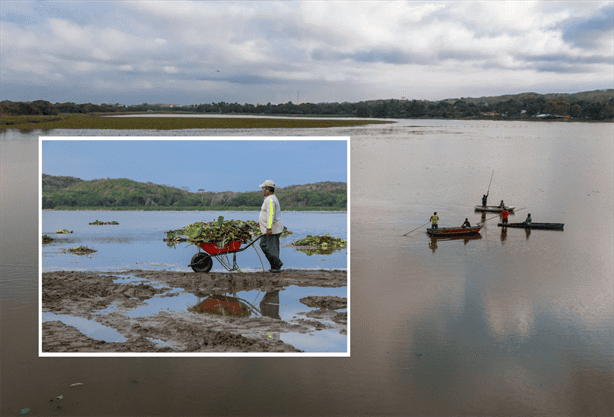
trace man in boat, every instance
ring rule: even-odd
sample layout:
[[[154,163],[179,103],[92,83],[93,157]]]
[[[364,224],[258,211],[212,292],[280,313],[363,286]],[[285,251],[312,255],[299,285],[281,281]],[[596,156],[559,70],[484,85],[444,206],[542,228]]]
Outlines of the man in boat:
[[[274,194],[275,188],[275,183],[271,180],[266,180],[260,187],[265,198],[259,216],[259,224],[261,232],[263,235],[260,239],[260,246],[270,264],[271,268],[269,272],[279,273],[283,264],[279,257],[280,253],[280,245],[279,240],[283,229],[283,225],[281,221],[281,212],[279,200]]]
[[[502,213],[502,222],[503,224],[507,224],[508,223],[508,219],[509,213],[507,209],[504,209]],[[503,201],[502,202],[503,204]]]
[[[432,224],[432,229],[438,229],[438,223],[439,217],[437,216],[437,212],[434,212],[434,215],[431,216],[429,220]]]
[[[488,193],[485,195],[483,195],[482,200],[482,208],[486,209],[485,208],[487,207],[487,203]]]
[[[532,222],[531,214],[529,213],[527,217],[523,223],[526,224],[531,224]]]
[[[504,208],[505,207],[504,202],[502,199],[501,202],[499,206],[500,208]]]
[[[469,223],[468,219],[467,217],[461,227],[462,228],[471,228],[470,221]]]

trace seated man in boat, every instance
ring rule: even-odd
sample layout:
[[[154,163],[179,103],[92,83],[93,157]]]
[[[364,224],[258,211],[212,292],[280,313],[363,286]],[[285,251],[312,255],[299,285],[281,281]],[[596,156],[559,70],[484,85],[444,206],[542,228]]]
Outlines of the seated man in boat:
[[[461,227],[462,228],[471,228],[470,221],[469,223],[468,219],[467,217]]]
[[[532,222],[531,214],[529,213],[527,217],[523,223],[526,224],[531,224]]]
[[[438,229],[438,223],[439,217],[437,216],[437,212],[434,212],[434,215],[431,216],[429,220],[432,224],[432,229]]]
[[[505,204],[504,206],[504,202],[502,199],[501,202],[499,206],[500,208],[504,208]]]

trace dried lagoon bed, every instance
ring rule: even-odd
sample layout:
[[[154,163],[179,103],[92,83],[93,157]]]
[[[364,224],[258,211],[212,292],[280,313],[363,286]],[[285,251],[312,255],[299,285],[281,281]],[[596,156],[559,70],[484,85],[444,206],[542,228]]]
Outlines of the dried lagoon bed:
[[[198,274],[191,272],[131,270],[119,273],[68,271],[44,272],[42,276],[42,312],[91,320],[115,330],[126,339],[121,342],[109,342],[88,337],[74,327],[57,320],[44,321],[42,325],[42,353],[71,352],[244,352],[303,352],[293,346],[280,340],[277,335],[284,333],[310,333],[324,329],[331,329],[347,336],[347,312],[335,312],[343,306],[343,300],[333,296],[315,297],[320,304],[318,309],[298,314],[290,321],[281,320],[273,314],[242,315],[199,314],[187,308],[182,311],[159,311],[149,316],[131,317],[129,313],[153,298],[174,297],[188,292],[199,297],[257,289],[272,294],[289,286],[326,287],[343,287],[347,285],[347,270],[285,270],[281,275],[267,272]],[[127,275],[137,279],[123,282]],[[110,310],[109,314],[101,314],[101,310]],[[312,305],[314,298],[304,302]]]

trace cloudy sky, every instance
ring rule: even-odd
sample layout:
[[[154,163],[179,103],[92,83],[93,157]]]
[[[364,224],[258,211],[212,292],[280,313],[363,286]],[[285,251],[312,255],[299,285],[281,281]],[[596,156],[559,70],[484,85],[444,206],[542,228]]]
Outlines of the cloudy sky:
[[[379,98],[438,99],[523,93],[528,91],[569,93],[614,87],[613,36],[613,1],[545,2],[421,2],[417,1],[379,2],[304,1],[300,2],[111,1],[89,2],[23,1],[2,0],[0,4],[2,100],[25,101],[40,99],[56,102],[138,104],[142,103],[195,104],[224,101],[243,103],[352,102]]]

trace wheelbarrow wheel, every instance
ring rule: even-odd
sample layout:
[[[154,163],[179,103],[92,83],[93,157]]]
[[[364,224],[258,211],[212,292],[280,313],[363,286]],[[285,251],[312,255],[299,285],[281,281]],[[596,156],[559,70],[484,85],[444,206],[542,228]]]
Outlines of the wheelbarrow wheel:
[[[194,272],[199,272],[208,273],[212,268],[213,262],[210,256],[204,253],[200,252],[192,256],[191,263],[191,267]]]

